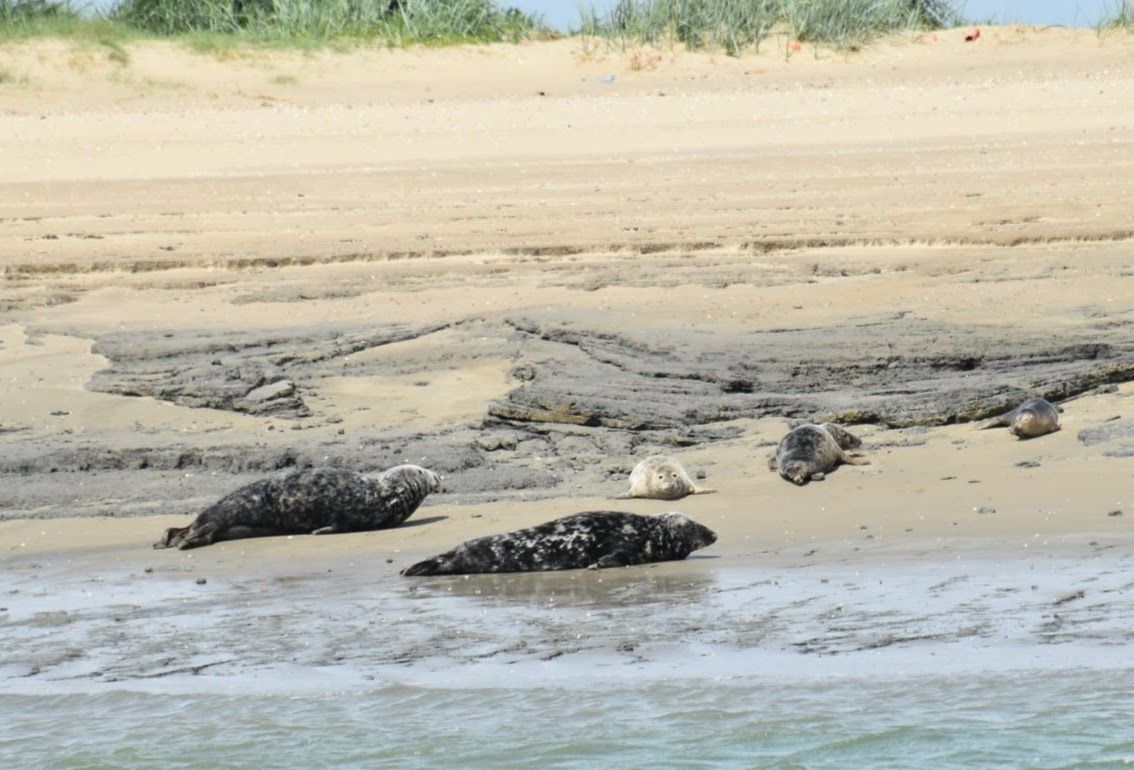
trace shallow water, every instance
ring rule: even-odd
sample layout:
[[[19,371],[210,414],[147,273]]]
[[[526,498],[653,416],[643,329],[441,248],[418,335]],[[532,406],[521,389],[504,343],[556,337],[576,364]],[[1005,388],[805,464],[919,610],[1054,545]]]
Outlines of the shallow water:
[[[1092,542],[1048,552],[830,556],[830,561],[759,567],[710,558],[616,571],[408,580],[383,565],[234,579],[218,574],[199,586],[196,572],[155,574],[117,567],[94,574],[69,563],[10,560],[0,575],[0,768],[426,767],[933,768],[1118,768],[1134,764],[1134,553]]]
[[[608,686],[596,678],[572,686],[513,689],[392,686],[324,694],[237,696],[206,694],[171,696],[116,691],[98,695],[2,696],[0,711],[6,729],[0,741],[0,765],[15,768],[211,768],[234,767],[377,768],[584,768],[588,767],[757,768],[1119,768],[1134,765],[1134,681],[1129,670],[1120,675],[1074,672],[1043,676],[920,678],[875,682],[851,677],[800,684],[754,679],[711,678],[636,686]]]

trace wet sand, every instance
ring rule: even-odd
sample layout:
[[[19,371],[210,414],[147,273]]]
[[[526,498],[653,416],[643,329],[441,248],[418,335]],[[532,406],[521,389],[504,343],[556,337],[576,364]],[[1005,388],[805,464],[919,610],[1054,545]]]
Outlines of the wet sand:
[[[1084,590],[1089,617],[1070,638],[1086,651],[1115,642],[1111,621],[1130,615],[1128,572],[1134,445],[1134,292],[1130,203],[1134,172],[1134,39],[1079,31],[999,28],[966,46],[958,30],[885,42],[852,57],[812,51],[786,58],[776,44],[743,59],[681,52],[608,52],[567,41],[511,47],[302,55],[256,52],[223,61],[150,43],[133,46],[126,66],[95,49],[40,42],[5,47],[0,128],[0,600],[0,620],[25,642],[0,662],[9,677],[141,678],[205,664],[232,673],[273,657],[246,650],[227,664],[202,653],[247,628],[280,640],[313,606],[329,653],[305,658],[285,643],[276,656],[318,666],[350,659],[353,613],[386,624],[465,584],[507,606],[441,603],[424,613],[421,633],[379,657],[392,665],[431,657],[430,648],[479,613],[511,619],[507,594],[518,590],[518,613],[565,592],[581,613],[596,602],[613,628],[656,593],[673,611],[650,638],[657,646],[689,635],[684,608],[708,603],[722,612],[692,635],[693,642],[822,654],[958,642],[945,618],[1004,642],[1015,637],[994,616],[1017,617],[1038,646],[1061,593]],[[319,463],[365,470],[419,462],[444,473],[447,485],[403,527],[389,532],[249,541],[183,553],[148,549],[159,534],[242,482]],[[719,531],[720,542],[688,562],[620,573],[413,584],[396,577],[397,569],[463,540],[586,509],[617,508],[642,513],[679,509]],[[717,606],[733,587],[762,602],[761,581],[828,569],[842,582],[858,562],[886,565],[884,582],[913,584],[910,594],[845,600],[863,616],[894,610],[894,623],[839,636],[825,618],[831,589],[792,582],[776,621],[792,630],[764,639],[728,635],[750,611]],[[767,456],[795,418],[853,423],[872,465],[840,468],[823,482],[797,489],[766,469]],[[611,501],[639,457],[672,452],[720,493],[673,502]],[[572,646],[533,619],[524,650],[480,620],[483,651],[525,659],[633,645],[634,634],[588,627],[592,642]],[[1028,442],[974,424],[1034,392],[1063,402],[1063,430]],[[917,575],[923,565],[969,586],[922,622],[915,609],[934,583]],[[204,617],[182,664],[159,654],[187,612]],[[116,669],[122,623],[154,648]],[[67,653],[49,654],[61,627],[77,634]],[[438,654],[460,661],[482,648],[455,643]],[[1034,591],[1022,575],[1040,564],[1049,576]],[[599,579],[628,587],[612,600]],[[259,609],[239,620],[249,590]]]

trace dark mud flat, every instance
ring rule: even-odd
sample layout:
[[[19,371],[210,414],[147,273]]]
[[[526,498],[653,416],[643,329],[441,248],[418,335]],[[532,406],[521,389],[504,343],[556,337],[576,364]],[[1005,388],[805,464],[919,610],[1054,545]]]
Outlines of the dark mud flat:
[[[421,463],[445,474],[445,500],[478,502],[570,494],[603,495],[631,469],[636,455],[734,439],[742,434],[731,420],[775,416],[901,427],[938,425],[975,420],[1003,412],[1030,393],[1058,401],[1134,378],[1134,339],[1126,326],[1095,329],[1089,322],[1057,337],[995,326],[961,326],[933,323],[900,312],[845,325],[753,331],[699,330],[675,319],[669,326],[636,326],[629,310],[585,314],[567,308],[519,315],[509,313],[423,326],[322,326],[271,332],[116,332],[97,337],[93,350],[110,361],[87,385],[94,391],[274,419],[280,431],[186,436],[141,430],[123,439],[96,435],[10,436],[0,461],[0,516],[127,515],[193,512],[217,493],[270,473],[324,464],[366,471],[405,462]],[[510,360],[511,391],[486,406],[481,419],[421,430],[355,425],[348,431],[339,427],[346,415],[320,388],[332,377],[353,376],[395,375],[426,380],[437,370],[473,366],[490,354]],[[378,363],[356,355],[442,333],[455,335],[457,344],[442,354]],[[381,413],[382,401],[364,407]]]
[[[276,573],[197,580],[209,571],[184,560],[149,573],[112,567],[78,574],[72,566],[31,559],[12,560],[0,580],[0,618],[7,643],[0,655],[0,680],[7,691],[81,691],[157,681],[251,683],[284,669],[291,672],[274,686],[281,691],[305,682],[427,681],[434,675],[491,679],[509,670],[519,677],[527,664],[556,661],[557,670],[630,665],[626,675],[653,667],[685,677],[719,674],[796,675],[825,670],[892,671],[983,671],[1050,667],[1126,667],[1124,652],[1134,640],[1130,550],[1082,543],[1037,552],[938,550],[886,556],[883,552],[836,556],[822,563],[771,554],[762,566],[704,557],[681,563],[609,571],[422,579],[401,578],[393,566],[351,563],[351,569],[274,568]]]

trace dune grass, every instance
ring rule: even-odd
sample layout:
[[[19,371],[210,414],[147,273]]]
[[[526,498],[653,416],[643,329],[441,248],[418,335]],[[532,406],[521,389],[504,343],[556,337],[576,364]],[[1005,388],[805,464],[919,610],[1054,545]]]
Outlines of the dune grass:
[[[963,19],[950,0],[620,0],[610,13],[600,14],[592,10],[584,12],[582,33],[622,45],[669,45],[680,43],[692,49],[719,49],[733,55],[758,46],[773,30],[782,29],[796,40],[824,44],[844,50],[854,49],[881,35],[905,29],[936,28],[963,23]]]
[[[1134,0],[1121,0],[1114,5],[1108,8],[1099,24],[1099,30],[1125,30],[1134,32]]]
[[[298,47],[346,46],[376,42],[387,45],[517,42],[543,32],[538,18],[513,9],[504,9],[494,0],[121,0],[108,12],[95,18],[79,13],[68,0],[0,0],[0,40],[40,36],[81,37],[119,40],[143,37],[179,39],[197,50],[216,50],[244,44]]]

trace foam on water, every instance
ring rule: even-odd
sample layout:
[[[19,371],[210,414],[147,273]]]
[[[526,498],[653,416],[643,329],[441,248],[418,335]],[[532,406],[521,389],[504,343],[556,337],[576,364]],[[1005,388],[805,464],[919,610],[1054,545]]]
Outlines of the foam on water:
[[[65,565],[11,561],[0,575],[0,768],[429,767],[492,768],[680,767],[685,768],[1118,768],[1134,764],[1134,558],[1129,548],[1091,542],[1059,550],[891,557],[856,553],[822,562],[756,565],[705,559],[618,571],[410,580],[372,568],[209,580],[198,586],[193,573],[87,572]]]

